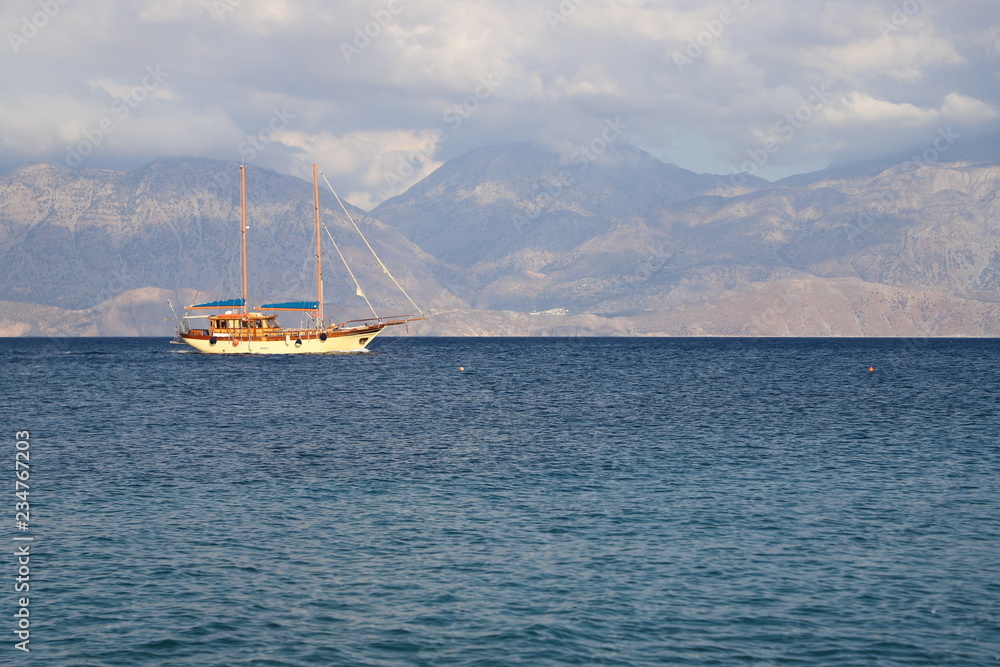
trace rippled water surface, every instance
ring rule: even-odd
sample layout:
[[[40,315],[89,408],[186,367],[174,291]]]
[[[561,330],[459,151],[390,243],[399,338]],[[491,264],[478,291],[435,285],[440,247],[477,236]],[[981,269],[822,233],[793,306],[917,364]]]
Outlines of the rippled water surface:
[[[341,356],[245,357],[191,355],[161,339],[0,339],[7,487],[13,496],[14,431],[31,431],[32,527],[31,654],[14,651],[14,558],[4,559],[2,658],[51,665],[1000,665],[1000,342],[983,340],[387,339],[373,353]],[[14,498],[8,496],[9,536],[13,537]]]

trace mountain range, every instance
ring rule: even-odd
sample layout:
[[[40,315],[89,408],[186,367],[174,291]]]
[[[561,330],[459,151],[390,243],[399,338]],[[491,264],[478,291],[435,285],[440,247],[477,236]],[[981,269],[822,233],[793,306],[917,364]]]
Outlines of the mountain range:
[[[993,151],[945,150],[857,165],[841,165],[771,183],[758,178],[697,174],[663,162],[636,148],[613,143],[598,156],[565,156],[529,142],[481,148],[449,161],[413,187],[368,212],[347,208],[400,283],[431,317],[411,330],[428,335],[646,335],[991,336],[1000,334],[1000,165]],[[0,335],[164,335],[170,333],[168,298],[175,307],[197,300],[238,295],[238,173],[226,162],[192,158],[161,160],[133,171],[76,170],[44,164],[26,165],[0,178],[0,258],[8,269],[0,279]],[[262,301],[312,297],[312,184],[252,166],[248,170],[251,290]],[[376,266],[328,191],[322,201],[324,220],[371,299],[392,314],[413,310]],[[341,319],[364,314],[347,273],[333,260],[326,265],[327,309]]]

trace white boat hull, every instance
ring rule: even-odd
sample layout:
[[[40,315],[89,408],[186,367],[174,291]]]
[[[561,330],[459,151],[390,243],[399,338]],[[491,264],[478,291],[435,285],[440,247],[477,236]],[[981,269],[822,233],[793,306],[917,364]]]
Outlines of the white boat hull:
[[[221,335],[210,337],[200,335],[180,334],[181,340],[199,352],[209,354],[310,354],[362,352],[373,339],[381,332],[382,328],[374,329],[366,328],[357,332],[335,332],[326,336],[324,341],[316,332],[311,335],[301,336],[294,334],[286,334],[283,338],[271,336],[265,339],[258,337],[232,337]]]

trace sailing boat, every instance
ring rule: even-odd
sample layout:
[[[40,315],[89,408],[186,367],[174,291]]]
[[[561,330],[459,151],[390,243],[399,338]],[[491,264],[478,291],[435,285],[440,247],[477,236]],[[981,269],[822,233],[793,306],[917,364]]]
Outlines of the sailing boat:
[[[335,324],[325,324],[323,311],[322,244],[317,166],[313,164],[313,182],[316,236],[316,300],[262,304],[257,311],[249,308],[247,260],[246,166],[240,166],[242,298],[215,301],[190,305],[185,310],[224,310],[222,314],[189,316],[179,320],[176,342],[185,343],[199,352],[215,354],[292,354],[362,352],[372,340],[386,328],[424,319],[422,311],[410,298],[381,261],[335,192],[333,194],[381,267],[416,309],[420,316],[410,315],[379,317],[372,308],[374,317]],[[279,326],[275,311],[297,311],[307,313],[312,321],[311,327],[287,328]],[[208,318],[208,328],[189,329],[187,319]],[[358,295],[367,298],[355,280]],[[353,280],[355,275],[347,268]]]

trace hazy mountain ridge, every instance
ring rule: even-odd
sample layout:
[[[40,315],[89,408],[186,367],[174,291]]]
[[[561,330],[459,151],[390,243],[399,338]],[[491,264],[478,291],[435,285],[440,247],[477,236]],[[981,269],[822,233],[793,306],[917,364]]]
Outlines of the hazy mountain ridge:
[[[452,222],[436,229],[452,246],[466,248],[465,263],[482,283],[474,304],[476,308],[611,313],[673,312],[682,307],[692,317],[707,317],[698,304],[743,290],[744,298],[761,298],[751,286],[797,279],[842,281],[856,279],[876,293],[884,287],[908,290],[944,290],[956,296],[946,306],[981,311],[983,303],[962,295],[1000,290],[997,270],[1000,247],[997,225],[1000,168],[994,163],[903,163],[871,174],[870,164],[854,174],[842,166],[831,175],[814,174],[803,186],[769,185],[732,197],[720,196],[719,176],[687,181],[706,185],[705,192],[689,191],[690,197],[673,200],[641,187],[611,201],[603,188],[602,212],[616,212],[600,218],[593,195],[565,188],[536,219],[526,222],[516,245],[506,241],[509,255],[535,258],[533,265],[502,264],[479,252],[464,219],[491,216],[500,223],[496,211],[472,211],[447,197],[420,199],[407,193],[372,212],[396,227],[431,217]],[[588,218],[576,230],[589,224],[587,237],[569,251],[558,251],[540,231],[568,221],[568,212]],[[667,315],[643,318],[645,331],[677,332],[681,324]],[[828,326],[821,316],[810,329],[803,321],[794,334],[865,330],[865,326]],[[459,192],[468,186],[439,181],[437,192]],[[753,334],[744,315],[733,329]],[[967,321],[978,336],[994,330]],[[886,327],[873,327],[883,335],[892,335]],[[635,192],[649,195],[637,204]],[[708,332],[725,329],[717,322]],[[905,310],[907,299],[895,300]],[[629,173],[628,159],[620,175]]]
[[[895,166],[873,176],[859,175],[814,180],[801,187],[773,186],[734,197],[698,196],[675,202],[651,195],[641,206],[610,205],[620,213],[568,252],[554,253],[546,242],[526,230],[520,251],[543,259],[525,271],[511,264],[501,275],[489,275],[475,303],[476,307],[539,310],[562,307],[576,313],[667,309],[692,298],[703,298],[753,284],[797,277],[820,279],[858,278],[868,283],[907,287],[932,287],[960,292],[999,290],[996,268],[1000,245],[996,227],[1000,167],[936,162],[918,167],[910,163]],[[580,202],[556,201],[534,224],[543,227]],[[404,205],[398,201],[375,211],[390,224],[396,224],[395,209]],[[466,232],[459,221],[453,219],[453,238]],[[471,267],[481,266],[473,257],[466,260]],[[425,210],[416,217],[431,217]]]
[[[146,288],[198,290],[198,298],[223,298],[239,295],[238,233],[239,221],[238,172],[219,160],[169,159],[129,172],[73,170],[47,165],[29,165],[0,178],[0,255],[7,266],[18,267],[0,278],[0,298],[82,311],[112,300],[119,294]],[[251,296],[256,301],[310,298],[315,292],[313,209],[311,184],[272,172],[249,168],[247,178]],[[460,307],[466,304],[438,282],[438,275],[460,285],[461,275],[432,258],[397,232],[353,207],[352,215],[399,280],[410,287],[411,295],[422,303]],[[368,297],[396,311],[413,309],[379,270],[329,192],[321,194],[325,222],[353,266]],[[327,297],[333,303],[353,301],[355,290],[326,236]]]
[[[168,290],[156,288],[145,288],[124,292],[107,301],[90,308],[80,309],[65,309],[52,306],[15,302],[0,302],[0,337],[15,336],[75,337],[80,336],[150,336],[167,335],[174,329],[172,324],[164,322],[163,318],[171,316],[168,301],[176,307],[193,300],[197,294],[196,290]]]
[[[450,161],[402,195],[390,199],[373,209],[372,215],[394,226],[438,258],[468,270],[473,277],[487,280],[510,269],[532,270],[569,251],[595,235],[607,231],[625,210],[635,215],[651,214],[661,203],[685,200],[719,188],[719,176],[699,175],[662,162],[632,147],[610,151],[592,162],[571,161],[534,144],[520,143],[479,149]]]
[[[419,333],[469,335],[997,335],[1000,331],[1000,165],[995,161],[935,162],[845,166],[774,184],[751,178],[736,196],[723,177],[689,172],[623,145],[584,165],[529,143],[477,149],[448,163],[403,194],[367,213],[351,210],[383,258],[418,303],[440,315],[413,328]],[[134,304],[181,290],[206,298],[231,296],[237,282],[238,176],[222,162],[197,159],[162,160],[132,172],[76,171],[44,165],[27,166],[0,178],[0,258],[19,269],[1,279],[0,298],[21,304],[0,306],[0,330],[11,336],[47,332],[75,320],[90,322],[80,331],[109,333],[97,320],[120,322],[123,333],[165,333],[139,321],[150,313]],[[253,292],[264,299],[307,298],[312,294],[311,183],[252,168],[248,174]],[[326,192],[323,217],[355,266],[368,264],[368,276],[379,277],[342,215]],[[352,286],[327,245],[328,302],[356,304]],[[371,288],[361,275],[367,293],[383,304],[408,305],[386,280]]]

